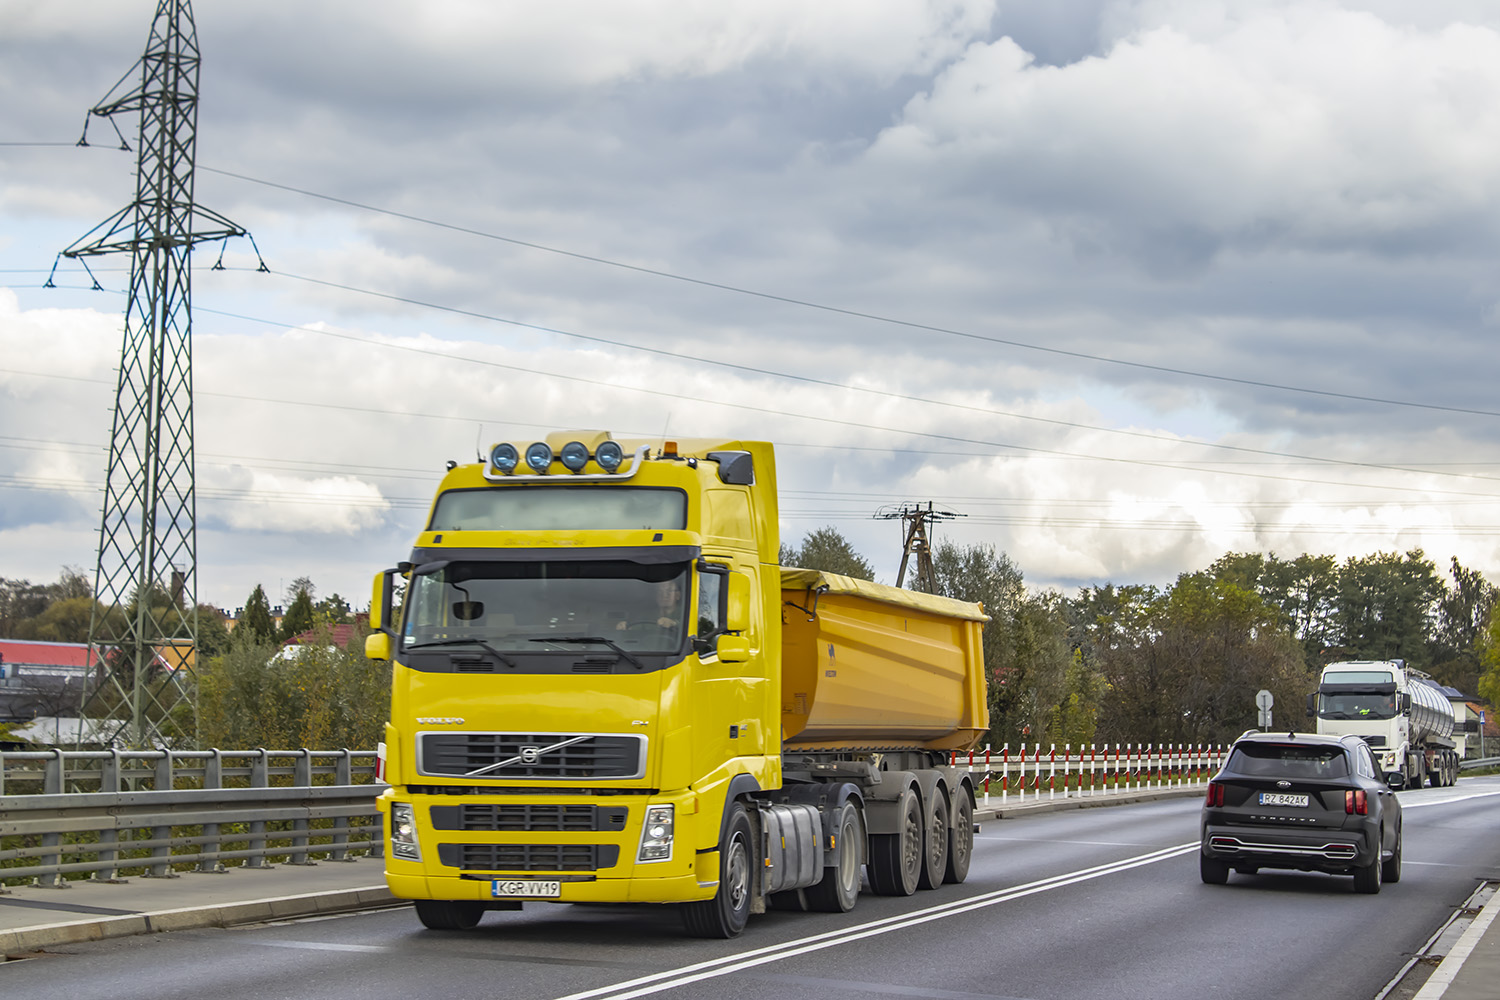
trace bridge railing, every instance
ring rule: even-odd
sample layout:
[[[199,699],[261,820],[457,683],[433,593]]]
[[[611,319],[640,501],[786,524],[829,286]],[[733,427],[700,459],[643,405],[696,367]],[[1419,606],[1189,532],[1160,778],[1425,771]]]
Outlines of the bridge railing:
[[[1020,803],[1042,799],[1073,798],[1179,787],[1204,786],[1222,766],[1229,748],[1222,744],[1102,744],[1021,744],[1014,749],[1008,744],[952,754],[951,764],[966,767],[974,777],[980,805]]]
[[[227,864],[259,869],[273,861],[303,865],[317,859],[345,861],[360,853],[380,854],[382,841],[374,799],[383,785],[375,779],[375,751],[257,750],[247,751],[61,751],[0,753],[0,885],[26,879],[43,886],[62,886],[70,876],[109,880],[128,874],[170,878],[183,871],[222,872]]]

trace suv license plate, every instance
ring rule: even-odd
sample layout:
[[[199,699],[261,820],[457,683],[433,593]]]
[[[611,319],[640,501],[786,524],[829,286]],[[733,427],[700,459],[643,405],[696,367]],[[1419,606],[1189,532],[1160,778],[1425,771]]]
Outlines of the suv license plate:
[[[492,880],[492,897],[509,897],[554,898],[560,897],[560,881],[534,880],[498,880]]]
[[[1309,803],[1309,796],[1305,794],[1277,793],[1270,793],[1262,792],[1259,797],[1259,804],[1263,805],[1282,806],[1307,807]]]

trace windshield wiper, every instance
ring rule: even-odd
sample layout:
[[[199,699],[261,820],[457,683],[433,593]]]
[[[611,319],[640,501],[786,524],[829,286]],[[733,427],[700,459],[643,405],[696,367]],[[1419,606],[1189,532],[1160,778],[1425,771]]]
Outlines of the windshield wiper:
[[[610,639],[603,637],[573,636],[557,637],[549,636],[540,638],[533,638],[527,641],[534,642],[551,642],[567,644],[599,644],[604,645],[624,658],[638,669],[644,670],[645,666],[639,659]]]
[[[482,639],[472,638],[465,639],[456,638],[412,644],[407,644],[404,648],[408,650],[426,648],[463,645],[477,645],[508,667],[516,669],[517,665],[514,661]]]

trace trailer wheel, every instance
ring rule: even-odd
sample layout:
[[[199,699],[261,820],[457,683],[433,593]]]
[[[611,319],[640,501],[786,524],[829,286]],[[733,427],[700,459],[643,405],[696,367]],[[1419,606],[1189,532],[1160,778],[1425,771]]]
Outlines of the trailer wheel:
[[[942,884],[946,873],[950,838],[950,812],[947,795],[942,788],[935,788],[931,821],[924,830],[923,843],[923,864],[919,874],[919,888],[933,890]]]
[[[485,904],[475,901],[453,900],[425,900],[419,899],[413,901],[418,918],[426,928],[436,930],[470,930],[479,923],[485,911]]]
[[[947,862],[943,881],[951,884],[964,883],[969,871],[974,841],[973,816],[973,804],[966,789],[960,786],[956,791],[956,804],[949,830],[949,842]]]
[[[891,896],[908,896],[916,891],[923,864],[923,826],[920,802],[915,791],[909,787],[903,791],[898,803],[899,833],[874,835],[870,837],[870,856],[867,867],[871,888],[876,894]]]
[[[715,896],[711,899],[680,904],[685,930],[696,937],[725,939],[735,937],[744,929],[748,919],[752,886],[751,843],[752,839],[750,821],[743,804],[737,801],[729,805],[725,828],[719,848],[720,862],[720,880]]]
[[[825,868],[822,880],[805,890],[805,899],[812,910],[824,912],[849,912],[856,904],[861,886],[861,870],[865,862],[866,831],[862,813],[853,801],[846,800],[840,808],[834,826],[840,847],[839,865]]]

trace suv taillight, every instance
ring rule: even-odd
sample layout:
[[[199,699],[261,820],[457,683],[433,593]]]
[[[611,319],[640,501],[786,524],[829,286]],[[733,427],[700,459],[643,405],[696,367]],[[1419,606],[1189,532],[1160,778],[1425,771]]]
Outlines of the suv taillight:
[[[1353,815],[1367,815],[1368,809],[1367,793],[1363,789],[1346,791],[1345,802],[1346,814]]]
[[[1210,807],[1224,807],[1224,784],[1216,782],[1211,782],[1208,787],[1206,798],[1206,805]]]

